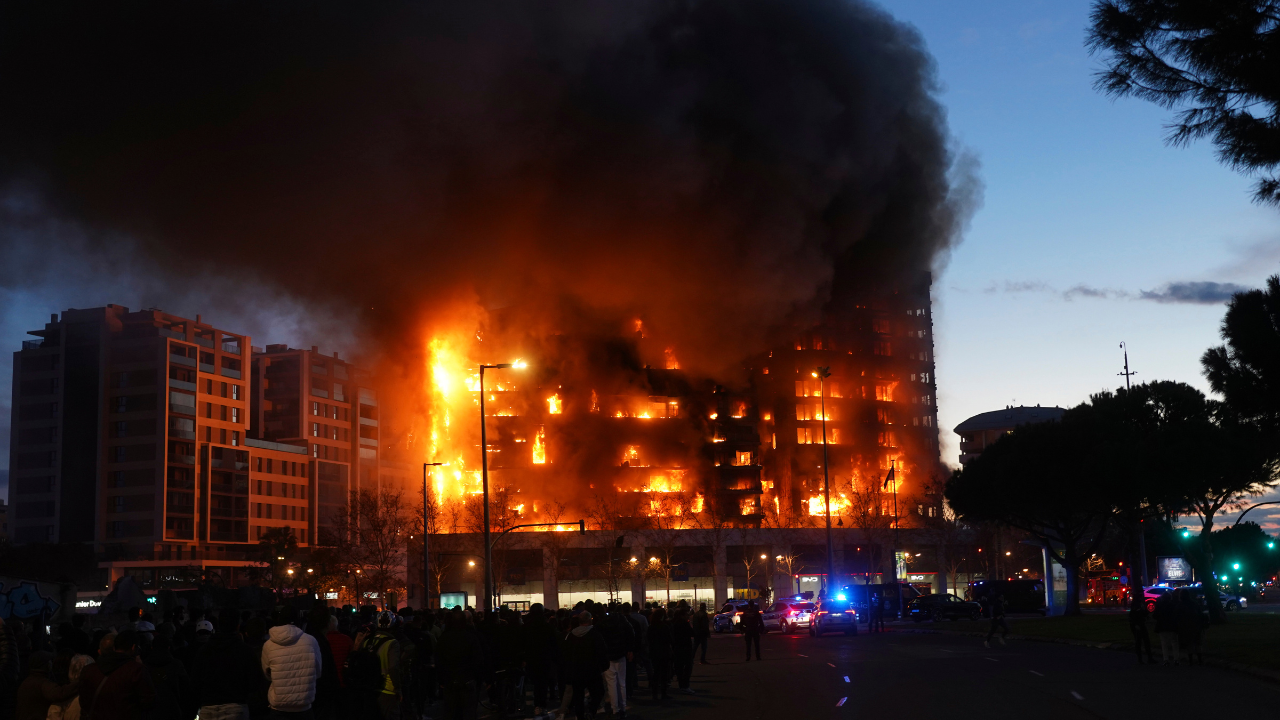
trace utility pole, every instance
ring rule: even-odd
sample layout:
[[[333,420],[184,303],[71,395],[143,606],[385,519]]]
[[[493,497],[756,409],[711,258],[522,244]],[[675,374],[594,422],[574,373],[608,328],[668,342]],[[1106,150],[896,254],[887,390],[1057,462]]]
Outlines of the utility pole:
[[[835,581],[834,566],[833,534],[831,520],[831,512],[826,429],[825,400],[825,379],[830,377],[829,367],[818,367],[811,375],[819,379],[820,409],[822,424],[822,438],[824,485],[824,493],[826,528],[827,554],[827,572],[826,595],[830,595]]]
[[[422,609],[426,610],[430,607],[429,602],[430,595],[429,590],[429,529],[428,506],[428,489],[427,480],[429,467],[440,466],[445,463],[436,462],[423,464],[423,517],[424,525],[422,530],[423,536],[423,591],[424,595]]]
[[[1145,545],[1145,524],[1141,519],[1138,524],[1139,564],[1130,571],[1140,571],[1137,579],[1137,587],[1139,591],[1146,585],[1148,577],[1147,556]],[[1123,341],[1119,344],[1124,354],[1124,371],[1117,374],[1125,378],[1127,392],[1131,391],[1131,377],[1138,373],[1130,371],[1127,353],[1127,343]]]

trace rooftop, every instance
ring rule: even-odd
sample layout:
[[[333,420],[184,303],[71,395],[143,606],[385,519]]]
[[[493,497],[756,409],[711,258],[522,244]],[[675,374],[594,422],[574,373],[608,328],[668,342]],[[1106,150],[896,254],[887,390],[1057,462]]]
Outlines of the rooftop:
[[[1020,425],[1059,420],[1066,410],[1057,406],[1047,407],[1010,406],[1003,409],[979,414],[960,423],[954,430],[958,434],[982,430],[1011,429]]]

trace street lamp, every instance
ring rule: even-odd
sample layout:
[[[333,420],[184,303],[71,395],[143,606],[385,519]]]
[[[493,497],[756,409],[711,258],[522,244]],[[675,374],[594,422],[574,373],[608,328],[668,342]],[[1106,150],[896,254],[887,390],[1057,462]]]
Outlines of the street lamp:
[[[514,362],[487,365],[483,364],[479,365],[479,377],[482,471],[483,529],[485,574],[483,605],[486,613],[491,612],[493,596],[492,555],[490,532],[489,486],[488,479],[484,379],[485,369],[505,369],[509,368],[520,369],[527,367],[525,362],[518,360]]]
[[[825,400],[825,379],[830,377],[829,367],[818,367],[811,375],[819,380],[820,410],[821,417],[824,482],[824,492],[827,550],[827,590],[830,591],[835,580],[834,569],[834,556],[830,498],[826,427]]]
[[[445,463],[436,462],[423,464],[423,550],[423,609],[428,609],[430,596],[429,589],[429,537],[427,501],[428,497],[427,476],[429,467],[440,466]]]

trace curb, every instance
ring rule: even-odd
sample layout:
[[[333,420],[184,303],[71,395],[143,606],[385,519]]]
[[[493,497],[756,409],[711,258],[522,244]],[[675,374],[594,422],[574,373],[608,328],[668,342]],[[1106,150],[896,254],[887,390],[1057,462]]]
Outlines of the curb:
[[[1280,671],[1224,660],[1210,656],[1204,658],[1204,665],[1249,675],[1275,683],[1280,684]],[[1016,640],[1070,645],[1075,646],[1126,652],[1133,652],[1133,647],[1127,644],[1107,642],[1096,642],[1058,638],[1009,634],[1006,638]],[[917,634],[946,635],[985,638],[987,633],[960,631],[951,631],[905,628],[894,628],[890,631]]]

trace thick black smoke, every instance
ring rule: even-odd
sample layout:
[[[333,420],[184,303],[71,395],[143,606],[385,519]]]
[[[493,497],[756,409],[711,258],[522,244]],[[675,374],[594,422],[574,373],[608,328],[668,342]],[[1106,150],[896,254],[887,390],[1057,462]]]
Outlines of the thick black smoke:
[[[9,191],[37,196],[60,219],[78,224],[97,253],[136,252],[181,284],[251,276],[321,307],[359,308],[367,329],[385,339],[407,330],[444,299],[472,292],[487,306],[547,307],[551,325],[565,306],[603,317],[637,316],[680,349],[682,363],[710,371],[733,365],[778,326],[811,320],[868,287],[911,281],[945,255],[972,207],[975,185],[951,152],[931,61],[917,33],[864,2],[828,0],[679,0],[646,2],[518,0],[451,2],[232,0],[15,0],[0,7],[0,174]],[[38,238],[53,262],[57,238]]]

